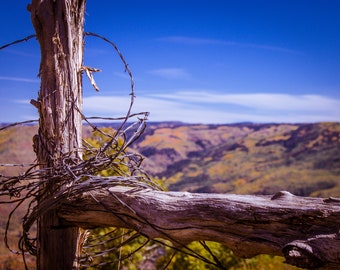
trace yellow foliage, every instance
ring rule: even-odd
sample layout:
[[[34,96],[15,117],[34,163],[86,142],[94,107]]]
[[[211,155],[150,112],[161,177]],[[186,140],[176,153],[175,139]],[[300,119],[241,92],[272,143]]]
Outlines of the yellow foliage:
[[[188,130],[187,132],[188,127],[181,127],[173,129],[169,128],[162,128],[155,130],[154,134],[146,136],[144,140],[139,144],[139,147],[153,147],[159,149],[173,149],[183,157],[185,157],[187,153],[198,147],[194,143],[187,139]]]
[[[229,166],[226,166],[224,162],[216,162],[218,163],[213,163],[213,164],[209,166],[207,172],[209,176],[213,179],[219,178],[220,179],[223,177],[227,178],[226,177],[227,175],[230,171]]]
[[[225,193],[230,191],[230,187],[227,183],[219,182],[217,183],[216,183],[212,185],[214,191],[215,190],[219,192],[217,193]]]
[[[234,184],[235,188],[242,186],[243,186],[248,183],[247,182],[244,178],[239,178],[234,181],[233,182],[233,186]]]
[[[203,171],[201,167],[196,164],[189,164],[189,166],[185,169],[186,175],[186,177],[194,177],[198,176],[203,173]]]
[[[168,180],[169,184],[173,184],[177,182],[182,179],[183,175],[183,172],[178,172],[170,178]]]
[[[222,160],[225,160],[232,159],[234,155],[233,152],[229,152],[225,154],[222,158]]]

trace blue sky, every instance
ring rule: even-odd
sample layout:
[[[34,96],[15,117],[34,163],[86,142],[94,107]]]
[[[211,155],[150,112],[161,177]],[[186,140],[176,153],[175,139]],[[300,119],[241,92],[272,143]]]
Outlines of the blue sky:
[[[85,30],[104,36],[117,44],[134,75],[136,96],[133,112],[150,111],[149,121],[181,121],[191,123],[279,122],[294,123],[299,122],[340,121],[340,15],[340,0],[255,0],[221,1],[213,0],[199,1],[183,0],[141,1],[137,0],[101,1],[88,0],[85,21]],[[35,39],[0,50],[0,122],[20,121],[38,118],[35,108],[29,104],[29,99],[38,97],[39,85],[38,71],[40,58],[39,46]],[[125,114],[129,104],[130,82],[123,65],[110,45],[95,37],[86,37],[84,65],[102,69],[94,78],[101,91],[96,92],[84,76],[84,111],[87,116],[119,117]],[[0,13],[0,46],[34,33],[26,7],[28,0],[3,1]]]

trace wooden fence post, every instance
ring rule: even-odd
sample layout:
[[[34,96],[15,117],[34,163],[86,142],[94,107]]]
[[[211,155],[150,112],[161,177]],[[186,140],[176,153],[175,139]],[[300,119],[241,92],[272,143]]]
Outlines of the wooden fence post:
[[[85,4],[86,0],[33,0],[28,9],[31,13],[31,18],[41,50],[41,61],[39,74],[41,82],[38,101],[33,103],[37,105],[39,113],[39,132],[34,138],[34,146],[41,168],[49,168],[51,176],[57,174],[55,165],[64,162],[66,167],[71,163],[81,160],[80,148],[82,143],[81,124],[82,119],[79,111],[82,104],[82,87],[81,70],[83,58],[83,28]],[[65,228],[61,226],[56,211],[52,210],[42,216],[38,222],[37,269],[59,270],[64,269],[79,269],[78,254],[80,250],[78,240],[80,236],[80,228],[76,227]],[[54,192],[64,188],[56,181],[49,181],[48,176],[40,180],[44,182],[40,191],[40,200],[49,197],[53,197]]]

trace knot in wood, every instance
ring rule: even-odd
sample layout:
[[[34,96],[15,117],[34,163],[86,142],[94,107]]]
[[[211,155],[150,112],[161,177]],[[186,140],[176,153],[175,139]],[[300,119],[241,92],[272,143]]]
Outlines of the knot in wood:
[[[287,199],[291,199],[294,195],[291,193],[287,191],[280,191],[278,192],[271,197],[271,200],[284,199],[289,200]]]
[[[316,269],[320,268],[325,265],[324,264],[316,255],[316,251],[309,245],[303,242],[299,241],[294,241],[290,243],[283,247],[282,251],[286,259],[286,263],[299,267],[309,269]]]
[[[40,153],[39,152],[39,150],[40,138],[38,134],[35,134],[33,137],[33,149],[36,154]]]
[[[340,203],[340,198],[330,197],[325,199],[324,198],[324,202],[329,203]]]

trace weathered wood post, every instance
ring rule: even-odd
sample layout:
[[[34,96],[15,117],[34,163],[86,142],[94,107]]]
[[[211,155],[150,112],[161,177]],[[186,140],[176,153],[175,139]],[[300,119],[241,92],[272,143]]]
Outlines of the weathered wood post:
[[[74,162],[81,159],[81,154],[79,150],[81,146],[81,116],[77,109],[81,109],[82,101],[82,88],[81,69],[83,58],[83,28],[85,4],[86,0],[33,0],[28,9],[31,13],[31,18],[41,50],[41,61],[39,73],[41,80],[38,102],[31,102],[37,105],[40,117],[39,124],[39,133],[34,138],[34,144],[39,164],[44,168],[51,168],[50,175],[56,174],[54,169],[58,163],[65,162],[65,153],[73,153],[67,157]],[[60,226],[58,217],[55,211],[50,211],[39,219],[38,228],[37,269],[59,270],[64,269],[77,269],[79,253],[78,239],[80,235],[78,227],[65,228]],[[46,182],[41,189],[41,195],[40,200],[47,196],[51,197],[56,190],[64,189],[55,181],[51,182],[48,178],[41,180]]]

